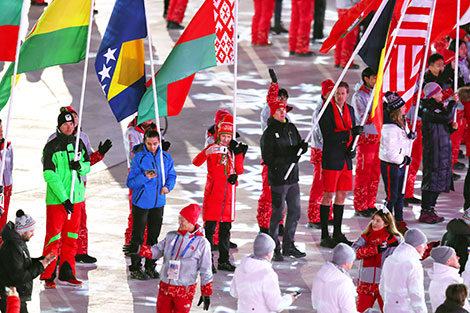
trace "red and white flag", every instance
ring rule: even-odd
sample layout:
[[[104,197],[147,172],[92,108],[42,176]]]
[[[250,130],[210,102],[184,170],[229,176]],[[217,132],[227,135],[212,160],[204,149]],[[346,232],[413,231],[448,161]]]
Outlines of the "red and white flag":
[[[213,0],[214,7],[214,11],[216,34],[215,46],[217,62],[218,65],[228,65],[234,63],[234,27],[235,23],[234,18],[234,7],[235,3],[234,0]]]
[[[404,18],[400,28],[394,30],[397,36],[385,69],[382,91],[397,91],[406,103],[408,108],[411,106],[414,93],[415,93],[416,85],[422,65],[424,53],[424,48],[433,0],[413,0],[405,12]]]

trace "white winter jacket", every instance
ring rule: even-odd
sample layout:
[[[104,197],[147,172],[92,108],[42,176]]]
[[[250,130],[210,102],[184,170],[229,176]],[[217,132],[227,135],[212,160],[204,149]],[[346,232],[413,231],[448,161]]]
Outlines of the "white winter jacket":
[[[432,312],[435,312],[438,306],[444,302],[446,298],[445,293],[448,286],[452,284],[459,284],[463,283],[463,278],[459,274],[459,269],[445,265],[440,263],[434,262],[433,266],[429,271],[428,269],[428,274],[431,280],[429,288],[429,294],[432,308]],[[470,312],[470,306],[467,299],[463,308]]]
[[[242,259],[240,264],[236,269],[231,283],[230,290],[231,296],[238,299],[238,313],[246,313],[251,312],[262,313],[281,312],[293,303],[293,298],[288,294],[281,296],[278,280],[278,276],[273,269],[271,264],[268,260],[255,258],[251,256],[247,256]]]
[[[323,149],[323,138],[319,124],[317,124],[312,134],[311,139],[311,146],[314,148],[321,150]],[[312,118],[312,125],[318,117],[319,112],[321,111],[322,107],[323,100],[319,99],[321,100],[316,104],[314,104]]]
[[[388,123],[383,125],[381,139],[380,138],[379,158],[380,160],[398,165],[403,166],[404,158],[406,156],[410,156],[411,152],[410,149],[412,140],[407,137],[409,131],[407,126],[405,123],[405,129],[401,128],[401,127],[394,123]]]
[[[363,86],[362,82],[355,85],[355,92],[353,95],[351,102],[351,106],[354,108],[356,123],[360,124],[366,113],[368,118],[372,110],[372,104],[367,113],[366,112],[367,105],[369,100],[372,96],[372,89],[365,86],[361,88]],[[366,136],[370,134],[378,134],[375,126],[372,122],[367,124],[367,118],[364,127],[364,133]]]
[[[393,254],[386,259],[383,266],[379,288],[380,292],[384,301],[384,313],[420,313],[427,312],[425,301],[423,268],[420,259],[421,257],[415,248],[403,241],[395,250]]]
[[[351,277],[338,268],[335,264],[328,262],[322,266],[313,279],[312,290],[312,307],[317,310],[317,313],[357,313],[355,300],[356,294],[356,288],[353,283]]]

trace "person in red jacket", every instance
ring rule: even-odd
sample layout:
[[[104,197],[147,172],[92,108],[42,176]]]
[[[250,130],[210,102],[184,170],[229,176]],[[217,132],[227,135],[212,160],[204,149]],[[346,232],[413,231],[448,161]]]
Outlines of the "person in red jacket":
[[[292,0],[291,21],[289,31],[289,49],[290,55],[305,56],[312,56],[313,52],[309,50],[310,37],[310,33],[312,25],[313,16],[314,0]]]
[[[252,19],[252,23],[251,40],[252,45],[256,45],[265,46],[270,44],[269,39],[270,21],[274,12],[275,2],[274,0],[254,0],[254,14]]]
[[[235,268],[229,261],[229,243],[231,224],[234,220],[234,211],[232,211],[232,191],[236,191],[233,185],[236,185],[238,176],[244,172],[243,162],[248,146],[242,143],[232,140],[233,130],[233,116],[229,115],[223,118],[217,127],[217,138],[214,143],[209,145],[200,152],[193,160],[193,164],[198,167],[207,161],[207,166],[208,174],[204,193],[203,208],[203,220],[205,223],[205,229],[206,237],[212,245],[213,241],[213,237],[217,222],[219,222],[219,256],[217,269],[234,272]]]
[[[357,302],[357,310],[362,313],[367,309],[373,307],[376,299],[383,313],[383,301],[379,291],[380,276],[382,265],[387,257],[392,254],[394,250],[403,240],[403,238],[396,228],[393,216],[385,206],[380,210],[376,211],[373,215],[371,220],[362,234],[352,247],[356,252],[356,256],[358,260],[362,260],[357,288],[358,297]]]

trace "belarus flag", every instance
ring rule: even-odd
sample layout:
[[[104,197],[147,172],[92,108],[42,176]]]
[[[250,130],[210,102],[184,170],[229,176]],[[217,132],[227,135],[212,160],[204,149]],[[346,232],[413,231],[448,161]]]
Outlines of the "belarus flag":
[[[0,61],[9,61],[13,62],[15,60],[15,56],[21,16],[21,12],[23,3],[23,0],[0,0],[0,20]]]
[[[156,76],[157,99],[160,116],[174,116],[179,114],[183,106],[196,73],[200,70],[220,65],[232,64],[234,60],[234,0],[205,0],[203,4],[184,31],[173,49],[163,64]],[[138,123],[155,118],[154,99],[151,84],[147,83],[149,87],[141,100],[138,111]]]

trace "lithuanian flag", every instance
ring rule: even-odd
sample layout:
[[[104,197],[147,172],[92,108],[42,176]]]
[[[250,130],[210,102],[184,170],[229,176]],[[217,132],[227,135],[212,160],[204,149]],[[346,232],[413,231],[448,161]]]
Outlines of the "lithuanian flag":
[[[91,7],[91,0],[54,0],[47,8],[41,16],[21,47],[18,63],[18,74],[61,64],[74,63],[81,61],[85,58],[89,18]],[[13,62],[7,70],[0,84],[0,111],[8,101],[10,95],[13,70]]]
[[[0,15],[0,46],[2,47],[0,50],[0,61],[14,61],[15,57],[18,36],[20,23],[21,19],[21,13],[23,2],[23,0],[0,0],[0,12],[3,12]]]

